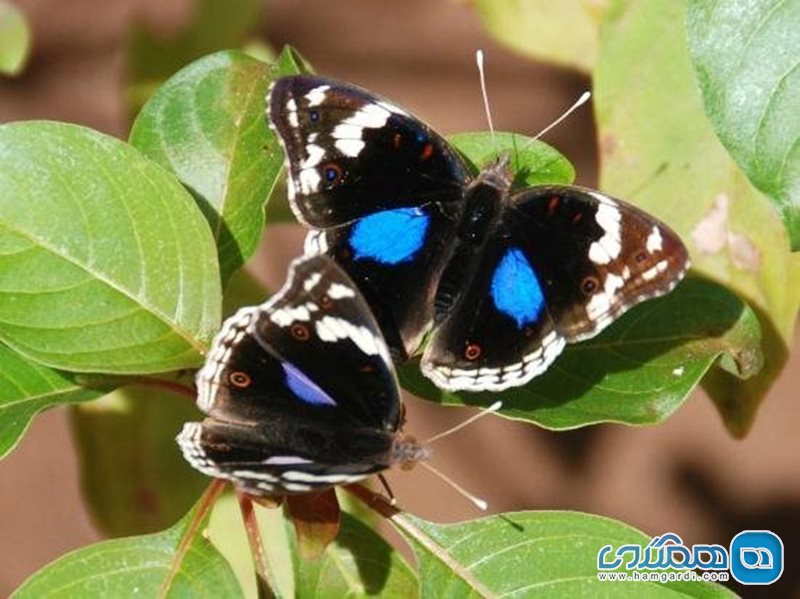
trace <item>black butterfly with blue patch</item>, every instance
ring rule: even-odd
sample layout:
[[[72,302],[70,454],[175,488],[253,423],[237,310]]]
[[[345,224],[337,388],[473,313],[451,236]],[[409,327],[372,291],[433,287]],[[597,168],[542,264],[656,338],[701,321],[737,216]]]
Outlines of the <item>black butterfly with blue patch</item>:
[[[177,440],[185,458],[194,467],[207,475],[232,481],[242,491],[254,496],[299,494],[357,481],[397,464],[409,464],[429,457],[428,449],[400,433],[403,415],[398,383],[389,351],[370,309],[354,283],[331,258],[324,256],[298,258],[291,266],[285,286],[264,305],[244,308],[225,321],[196,377],[198,406],[208,417],[202,422],[187,422]]]
[[[414,353],[431,327],[432,333],[421,360],[422,372],[445,390],[496,391],[523,384],[546,370],[567,344],[593,337],[632,306],[671,291],[689,267],[688,252],[677,235],[660,221],[633,206],[596,191],[573,186],[536,186],[513,191],[508,155],[503,155],[475,176],[459,153],[426,124],[384,99],[356,86],[320,77],[304,75],[280,78],[272,84],[267,101],[268,120],[285,149],[290,207],[301,222],[313,228],[306,241],[306,254],[325,252],[335,258],[357,284],[371,306],[397,361]]]

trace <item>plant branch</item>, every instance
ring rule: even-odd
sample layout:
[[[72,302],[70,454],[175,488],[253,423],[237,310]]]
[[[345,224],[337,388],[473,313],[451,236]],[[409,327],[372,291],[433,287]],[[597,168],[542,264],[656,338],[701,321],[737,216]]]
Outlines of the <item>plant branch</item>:
[[[153,377],[141,376],[130,377],[130,382],[137,385],[157,387],[174,393],[180,395],[188,397],[194,400],[196,396],[196,390],[192,387],[183,384],[168,380]]]
[[[207,518],[216,501],[224,489],[226,482],[215,478],[206,489],[198,502],[193,515],[182,536],[171,563],[170,568],[162,584],[159,594],[159,598],[166,598],[184,559],[202,524]]]

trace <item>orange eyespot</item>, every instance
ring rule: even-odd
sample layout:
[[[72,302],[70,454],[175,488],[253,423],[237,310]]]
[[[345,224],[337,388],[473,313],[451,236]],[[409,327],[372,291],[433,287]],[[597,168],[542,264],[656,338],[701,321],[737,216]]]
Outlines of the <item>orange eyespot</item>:
[[[581,283],[581,289],[584,294],[588,295],[593,293],[598,288],[599,284],[598,279],[592,276],[586,276]]]
[[[324,309],[330,308],[333,302],[329,296],[327,295],[323,295],[320,299],[319,304],[320,302],[320,306]]]
[[[237,371],[229,374],[228,378],[230,383],[234,386],[240,388],[245,388],[250,386],[251,382],[251,377],[246,373],[241,371]]]
[[[304,325],[298,323],[294,323],[291,327],[290,331],[293,337],[298,340],[303,341],[307,340],[310,336],[308,328]]]
[[[480,345],[472,343],[467,345],[465,349],[464,355],[466,359],[472,361],[476,360],[480,357],[482,353],[482,349]]]

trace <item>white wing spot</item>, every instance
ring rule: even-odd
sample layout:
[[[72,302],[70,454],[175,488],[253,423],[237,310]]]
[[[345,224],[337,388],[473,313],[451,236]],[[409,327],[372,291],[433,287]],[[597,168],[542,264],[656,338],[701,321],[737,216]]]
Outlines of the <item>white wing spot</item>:
[[[307,99],[309,106],[315,106],[321,104],[325,99],[327,90],[331,87],[327,85],[323,85],[312,89],[306,93],[305,98]]]
[[[332,283],[329,288],[327,294],[330,298],[336,300],[346,298],[351,298],[355,297],[355,291],[347,286],[340,283]]]
[[[598,240],[592,243],[589,255],[591,260],[598,264],[606,264],[618,257],[621,251],[621,214],[619,208],[607,198],[600,196],[604,199],[598,203],[595,219],[604,231],[604,235]]]
[[[345,156],[353,158],[357,157],[366,145],[364,141],[357,139],[337,139],[335,143],[336,148]]]
[[[659,227],[656,225],[654,225],[651,232],[648,236],[646,242],[646,248],[648,252],[652,254],[653,253],[662,250],[663,245],[663,241]]]

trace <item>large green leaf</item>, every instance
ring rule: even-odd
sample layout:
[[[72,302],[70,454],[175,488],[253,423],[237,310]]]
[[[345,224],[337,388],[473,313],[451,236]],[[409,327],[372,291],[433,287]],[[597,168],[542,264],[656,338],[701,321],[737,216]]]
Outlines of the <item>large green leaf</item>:
[[[150,386],[138,386],[119,389],[94,402],[76,406],[71,412],[71,422],[79,458],[82,492],[94,522],[108,536],[125,536],[162,530],[177,521],[190,507],[208,483],[208,478],[189,466],[180,453],[175,438],[184,423],[197,418],[198,412],[190,398],[169,393]]]
[[[751,376],[761,367],[760,330],[756,316],[737,297],[718,285],[701,279],[691,278],[684,281],[671,295],[647,302],[626,314],[596,338],[567,347],[563,355],[543,374],[522,387],[509,389],[501,393],[449,393],[440,390],[422,376],[416,363],[405,366],[400,371],[402,386],[418,395],[447,404],[488,406],[499,398],[503,400],[502,415],[532,422],[551,429],[567,429],[602,422],[617,422],[636,425],[657,423],[664,420],[679,407],[713,363],[722,355],[727,357],[726,365],[740,376]]]
[[[598,580],[598,552],[605,545],[616,547],[630,543],[645,546],[650,541],[646,535],[622,523],[603,517],[573,512],[520,512],[502,514],[458,524],[440,525],[401,513],[392,517],[391,521],[410,543],[419,561],[422,597],[475,597],[479,596],[550,597],[603,596],[626,597],[733,597],[732,593],[720,586],[703,582],[611,582]]]
[[[475,6],[484,25],[497,40],[522,55],[538,60],[548,61],[587,72],[593,67],[596,55],[598,22],[605,1],[563,0],[556,2],[549,0],[476,0]]]
[[[800,257],[790,254],[786,231],[769,201],[753,189],[719,142],[704,113],[701,99],[694,79],[683,32],[686,3],[682,0],[655,0],[640,2],[620,1],[602,28],[595,80],[595,105],[600,137],[601,185],[605,191],[631,200],[670,223],[680,233],[689,248],[695,270],[729,287],[750,302],[761,320],[764,339],[765,366],[760,375],[743,383],[718,371],[713,372],[712,396],[728,415],[726,423],[734,434],[744,434],[752,422],[759,403],[786,360],[800,300]]]
[[[691,56],[700,86],[705,110],[722,142],[756,188],[766,194],[779,208],[795,251],[800,250],[800,117],[800,0],[690,0],[686,23]]]
[[[128,597],[134,595],[145,597],[207,597],[211,599],[243,597],[242,592],[235,575],[226,561],[201,534],[194,534],[185,552],[181,553],[181,541],[196,513],[193,509],[175,526],[161,533],[102,542],[67,554],[44,567],[27,580],[13,595],[14,599],[65,598],[91,598]]]
[[[281,61],[282,67],[271,67],[239,51],[225,51],[201,59],[182,70],[163,85],[145,106],[134,123],[130,138],[131,143],[161,165],[173,171],[196,198],[211,226],[218,248],[223,282],[252,255],[259,241],[264,224],[264,206],[276,182],[283,163],[283,152],[265,122],[265,98],[272,76],[291,74],[291,62]]]
[[[98,397],[102,392],[85,389],[78,385],[71,376],[28,361],[8,347],[0,345],[0,459],[14,448],[36,414],[50,406],[87,401]]]
[[[364,597],[377,595],[391,597],[415,598],[419,593],[419,583],[415,573],[398,552],[370,527],[346,512],[342,512],[340,531],[335,541],[331,543],[320,557],[314,560],[305,560],[299,556],[296,547],[292,554],[294,559],[296,596],[307,598],[340,597]]]
[[[135,112],[162,82],[192,61],[210,53],[231,48],[241,48],[257,28],[264,12],[264,4],[259,0],[229,0],[223,3],[216,0],[191,0],[191,18],[184,28],[171,34],[155,31],[145,22],[139,21],[133,25],[127,42],[126,59],[129,84],[127,92],[129,105]]]
[[[45,364],[66,370],[117,373],[155,372],[199,365],[206,344],[219,325],[221,294],[215,247],[207,224],[191,197],[173,176],[126,144],[83,127],[47,122],[23,122],[0,126],[0,339],[19,352]]]
[[[0,0],[0,75],[17,75],[23,70],[30,51],[30,34],[28,25],[22,13],[6,0]]]

